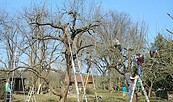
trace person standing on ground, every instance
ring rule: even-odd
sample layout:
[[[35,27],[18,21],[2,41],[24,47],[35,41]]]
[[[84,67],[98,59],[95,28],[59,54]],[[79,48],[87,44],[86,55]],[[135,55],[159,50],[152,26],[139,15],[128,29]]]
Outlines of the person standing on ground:
[[[5,84],[6,97],[6,102],[10,102],[11,94],[10,82],[9,79],[8,79]]]
[[[122,88],[123,96],[126,96],[126,92],[127,90],[125,85],[124,84]]]

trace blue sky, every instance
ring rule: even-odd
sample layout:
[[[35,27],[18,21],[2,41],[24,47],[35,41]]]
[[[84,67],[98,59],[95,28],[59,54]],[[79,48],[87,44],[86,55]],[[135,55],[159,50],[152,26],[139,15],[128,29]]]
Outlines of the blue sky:
[[[140,22],[145,21],[146,25],[148,25],[148,30],[147,35],[148,33],[148,40],[151,42],[153,42],[155,35],[156,37],[157,32],[162,32],[160,33],[171,35],[167,33],[165,29],[167,28],[171,30],[173,29],[173,20],[165,13],[169,13],[173,15],[173,8],[172,3],[173,5],[173,0],[96,0],[97,2],[102,4],[105,11],[110,10],[114,10],[120,12],[124,12],[128,14],[134,22]],[[44,0],[0,0],[1,5],[0,8],[6,7],[4,8],[7,10],[19,10],[22,8],[31,4],[31,1],[34,2],[38,2],[42,1],[43,2]],[[56,4],[56,2],[60,3],[61,1],[65,1],[63,0],[47,0],[50,5],[52,5]],[[67,1],[69,0],[65,0]]]
[[[102,3],[105,8],[113,10],[116,10],[120,12],[125,12],[129,14],[133,21],[138,22],[145,21],[145,22],[148,26],[148,40],[153,41],[155,36],[156,36],[158,31],[159,32],[166,34],[164,35],[169,35],[166,31],[165,29],[167,28],[171,30],[172,28],[173,30],[173,20],[166,14],[169,13],[173,15],[173,8],[172,3],[173,5],[173,0],[103,0]]]

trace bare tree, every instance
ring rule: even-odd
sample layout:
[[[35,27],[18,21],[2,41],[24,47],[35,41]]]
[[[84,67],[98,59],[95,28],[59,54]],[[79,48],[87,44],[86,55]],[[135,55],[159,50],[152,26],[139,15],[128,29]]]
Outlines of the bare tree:
[[[124,75],[124,69],[126,68],[130,71],[133,59],[134,59],[133,56],[141,51],[144,46],[144,41],[146,33],[146,28],[143,22],[141,27],[139,24],[134,24],[130,19],[127,14],[121,13],[110,12],[110,13],[104,16],[104,20],[102,20],[101,24],[102,25],[98,27],[97,34],[98,34],[94,40],[95,44],[96,42],[96,48],[95,46],[97,58],[97,62],[100,62],[102,64],[101,67],[98,63],[95,63],[99,66],[100,66],[99,69],[102,72],[109,70],[111,69],[109,68],[115,68],[120,74]],[[127,66],[125,65],[125,61],[128,61]],[[113,85],[108,85],[111,86]]]
[[[21,40],[18,39],[18,32],[19,32],[16,25],[14,20],[9,16],[5,16],[6,18],[1,19],[1,46],[2,44],[1,49],[1,59],[0,61],[4,67],[4,71],[5,70],[13,69],[17,63],[16,60],[17,62],[16,54],[18,50],[17,48],[18,44]],[[11,74],[7,74],[7,78],[13,77],[12,76]],[[8,13],[3,13],[6,14]]]
[[[41,47],[41,53],[40,58],[37,58],[41,61],[37,64],[35,63],[28,66],[27,68],[32,69],[36,75],[44,79],[49,85],[49,81],[39,72],[37,67],[42,66],[40,67],[45,67],[44,62],[46,53],[45,52],[46,47],[45,44],[46,41],[55,40],[56,44],[60,44],[60,46],[54,46],[54,48],[53,52],[57,52],[56,48],[61,49],[61,53],[64,55],[60,57],[65,59],[66,68],[65,69],[65,81],[64,85],[61,89],[61,91],[55,91],[53,87],[50,87],[51,91],[56,95],[60,97],[60,101],[62,102],[66,102],[67,100],[67,95],[69,87],[70,79],[70,70],[72,66],[71,65],[71,57],[75,57],[73,58],[75,59],[76,54],[80,52],[83,49],[91,46],[93,45],[82,45],[82,42],[78,39],[84,34],[90,33],[90,31],[94,30],[98,25],[97,21],[94,20],[89,22],[83,22],[83,17],[81,20],[79,5],[82,1],[74,1],[72,7],[68,9],[67,7],[63,12],[56,12],[53,14],[50,13],[46,7],[46,5],[44,5],[40,8],[35,7],[31,10],[27,11],[25,11],[25,18],[27,18],[27,22],[29,23],[31,28],[31,32],[35,32],[36,35],[32,34],[32,39],[28,38],[31,40],[30,48],[33,48],[32,52],[34,52],[34,56],[32,56],[31,59],[35,56],[38,57],[38,53],[35,52],[38,52],[33,49],[37,49],[36,45],[32,43],[40,42],[38,43],[42,45],[39,48]],[[74,50],[75,45],[77,47],[77,51],[71,55],[70,49]],[[48,63],[46,67],[50,66],[50,62],[49,64]],[[42,30],[47,33],[43,34]],[[48,67],[47,70],[51,70]],[[52,18],[54,16],[57,18]],[[68,19],[69,17],[69,21],[67,21]],[[38,28],[39,32],[37,32]],[[22,66],[25,68],[27,67]],[[66,18],[66,20],[63,19]],[[46,43],[49,44],[51,43]]]

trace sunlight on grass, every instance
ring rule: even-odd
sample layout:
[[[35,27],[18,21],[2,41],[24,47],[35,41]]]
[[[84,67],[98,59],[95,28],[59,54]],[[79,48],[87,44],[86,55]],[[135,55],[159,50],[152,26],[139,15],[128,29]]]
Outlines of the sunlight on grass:
[[[98,90],[97,92],[98,96],[100,96],[103,98],[99,99],[99,102],[129,102],[128,98],[129,100],[128,96],[123,96],[122,92],[115,92],[115,91],[111,93],[108,91],[102,90]],[[56,95],[48,94],[41,94],[39,95],[35,95],[36,99],[37,102],[59,102],[58,99],[59,101],[59,97],[54,96]],[[24,102],[24,96],[25,95],[14,95],[14,102]],[[68,102],[77,102],[77,98],[74,92],[72,95],[71,93],[68,97]],[[96,102],[96,100],[94,94],[87,94],[87,98],[88,102]],[[170,101],[166,100],[159,100],[159,99],[155,97],[151,97],[150,100],[150,102],[172,102],[169,100]],[[146,102],[146,101],[144,96],[140,96],[139,98],[138,96],[138,102]],[[80,99],[82,99],[82,96],[84,95],[81,95]],[[26,98],[27,96],[27,95],[25,96]],[[84,100],[83,102],[85,102]]]

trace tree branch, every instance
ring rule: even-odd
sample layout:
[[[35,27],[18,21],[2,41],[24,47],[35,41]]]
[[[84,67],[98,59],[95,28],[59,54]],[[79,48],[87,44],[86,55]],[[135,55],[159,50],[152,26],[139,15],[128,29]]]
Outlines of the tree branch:
[[[79,34],[86,32],[89,32],[87,31],[92,30],[97,26],[99,26],[97,24],[93,25],[91,24],[88,26],[84,26],[86,27],[79,28],[73,31],[75,32],[72,32],[71,38],[73,41],[75,37],[78,33]]]
[[[167,29],[166,30],[171,34],[173,34],[173,32]]]
[[[77,50],[77,55],[80,51],[81,50],[85,48],[93,46],[92,43],[91,45],[87,45],[82,47]]]
[[[168,12],[167,15],[172,19],[173,19],[173,15],[172,17]]]
[[[61,29],[63,32],[64,30],[65,25],[63,26],[57,26],[52,23],[39,23],[36,21],[37,22],[33,22],[29,24],[35,24],[39,26],[46,26],[46,25],[50,26],[54,28]]]
[[[51,39],[54,40],[58,40],[62,42],[64,41],[64,39],[59,37],[48,35],[45,36],[41,38],[37,37],[32,37],[33,39],[42,40],[47,40]]]
[[[115,68],[120,74],[124,76],[124,72],[123,74],[115,65],[109,65],[108,68]]]

